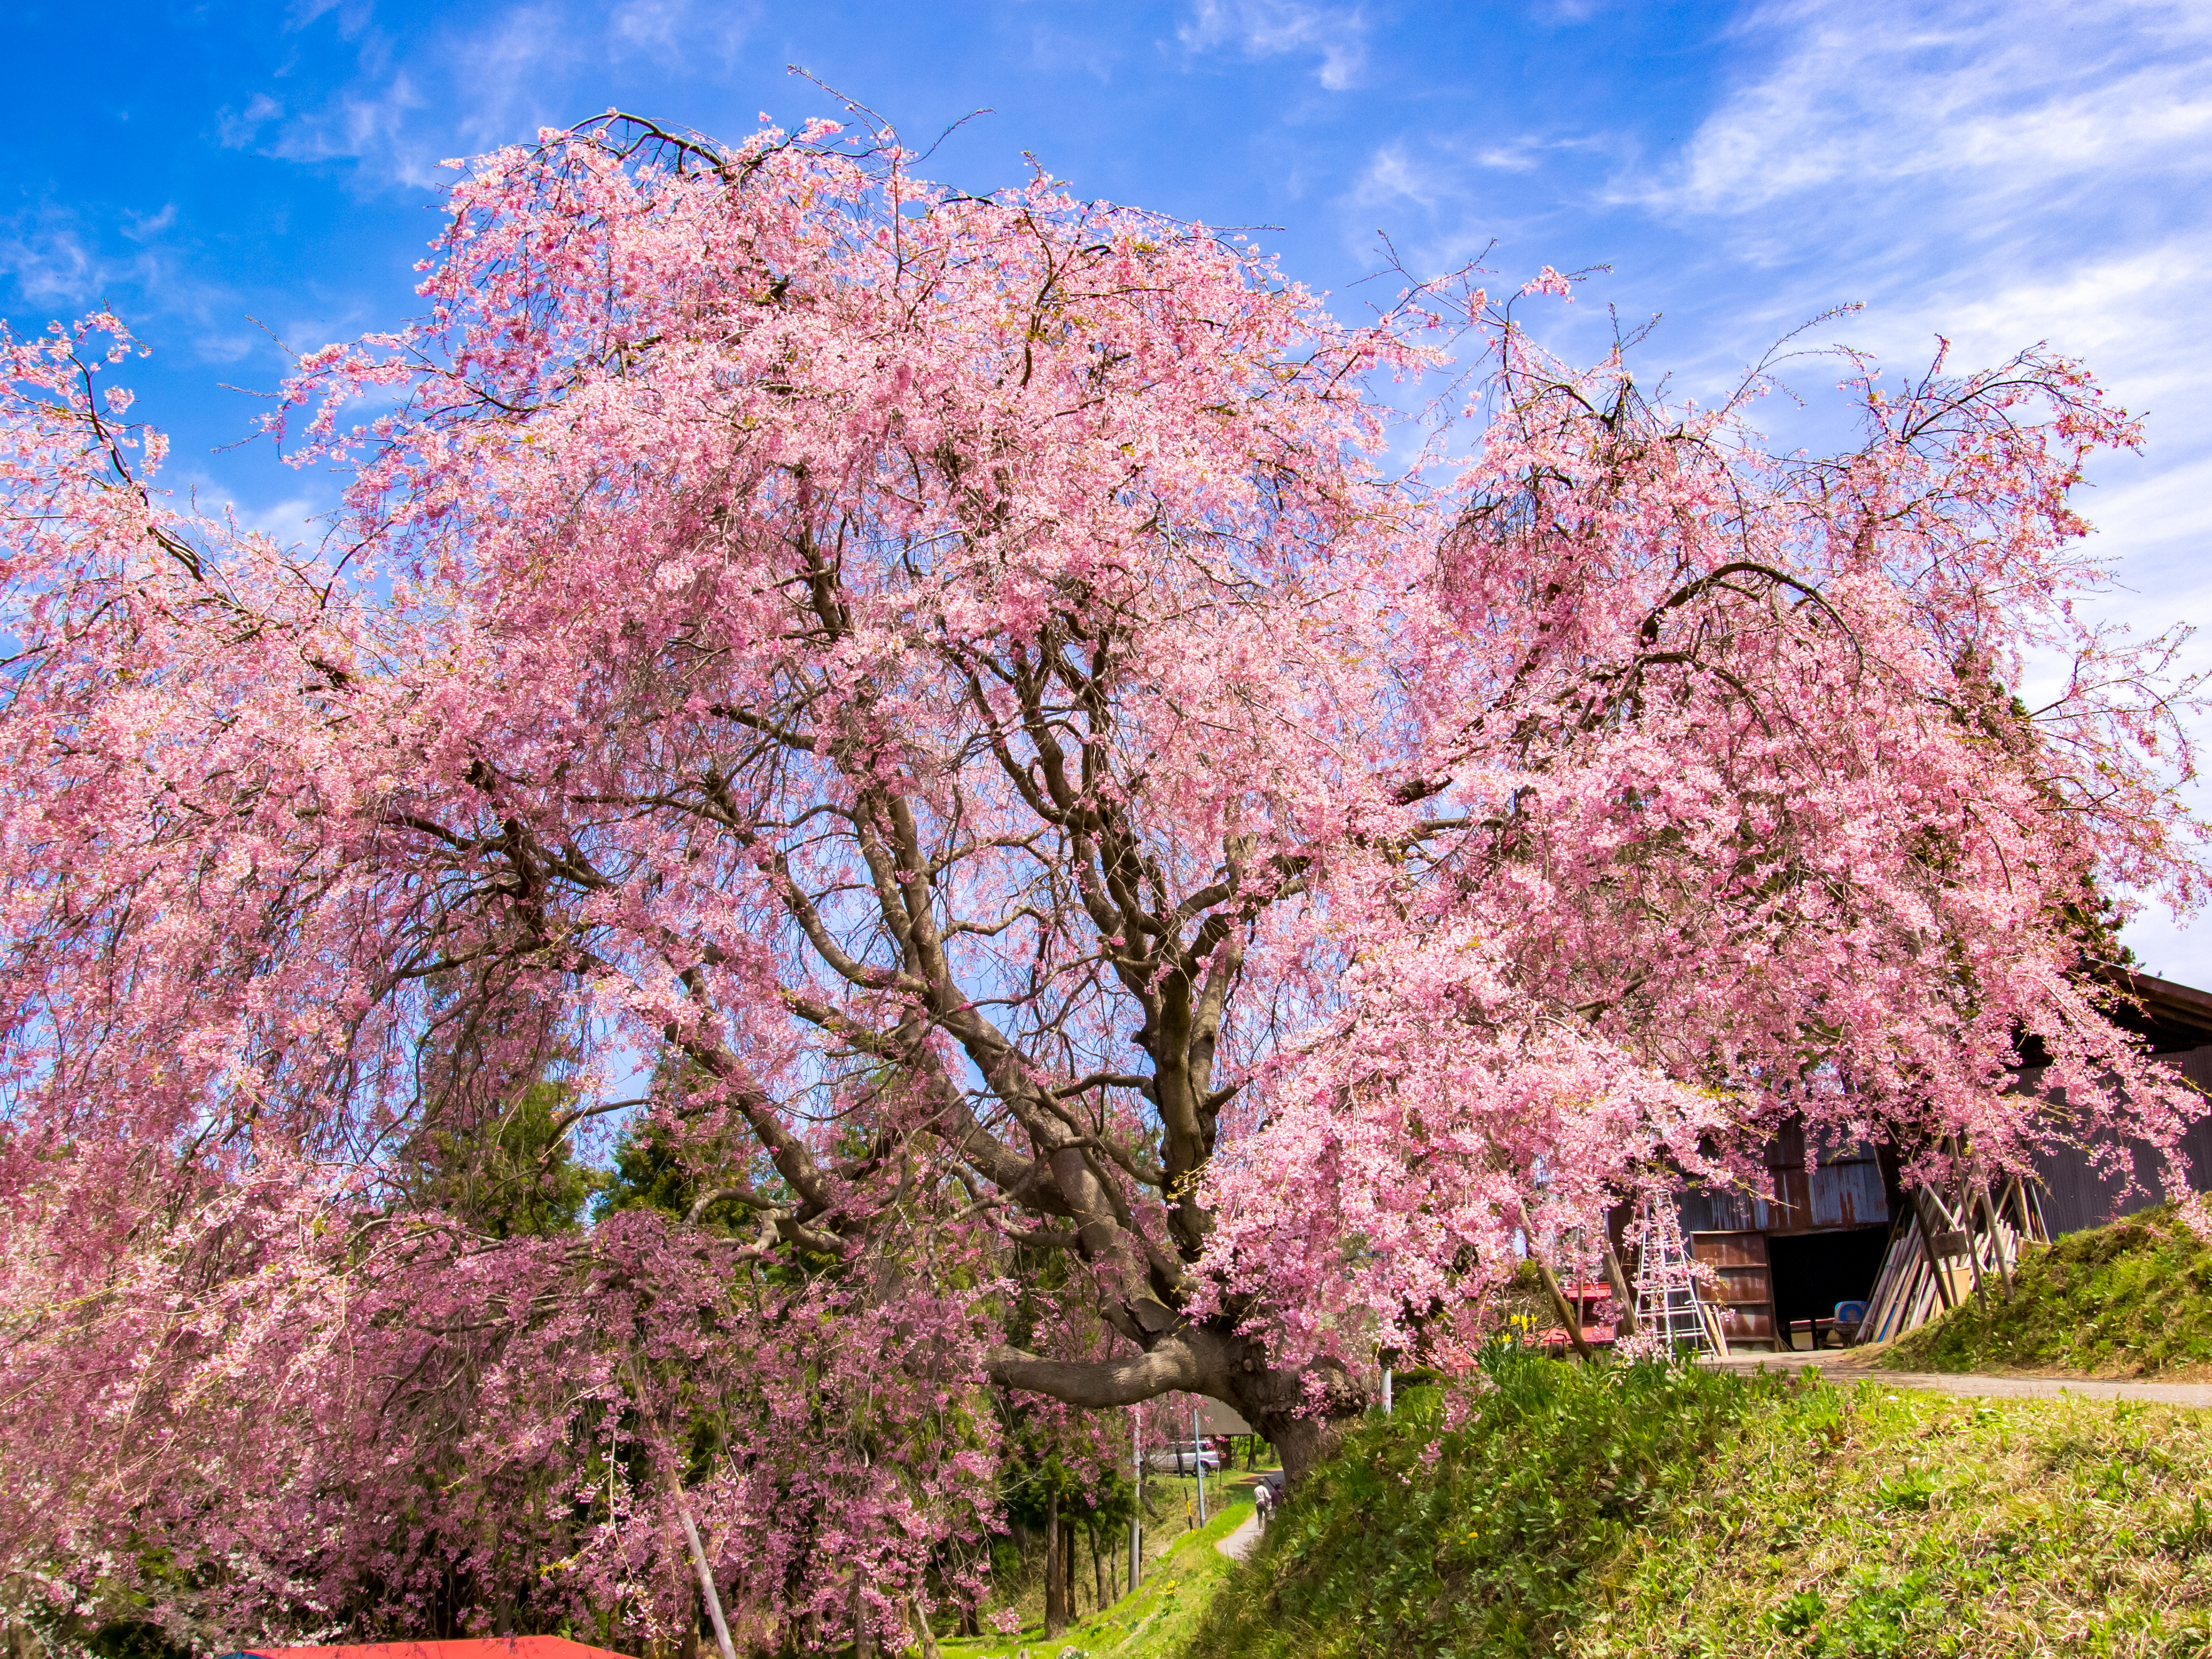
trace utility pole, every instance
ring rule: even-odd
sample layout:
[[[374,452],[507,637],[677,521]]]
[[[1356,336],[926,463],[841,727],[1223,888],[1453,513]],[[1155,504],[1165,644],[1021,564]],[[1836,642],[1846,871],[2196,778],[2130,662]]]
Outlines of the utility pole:
[[[1198,1516],[1200,1527],[1204,1528],[1207,1519],[1203,1464],[1204,1445],[1199,1437],[1200,1409],[1194,1405],[1192,1413],[1192,1431],[1194,1462],[1196,1470]]]
[[[732,1638],[728,1630],[715,1583],[692,1514],[678,1485],[671,1482],[676,1508],[722,1659],[735,1659]]]
[[[1128,1589],[1132,1594],[1139,1586],[1141,1576],[1141,1518],[1143,1502],[1143,1465],[1141,1449],[1141,1405],[1132,1409],[1132,1461],[1135,1499],[1130,1521],[1128,1571]]]

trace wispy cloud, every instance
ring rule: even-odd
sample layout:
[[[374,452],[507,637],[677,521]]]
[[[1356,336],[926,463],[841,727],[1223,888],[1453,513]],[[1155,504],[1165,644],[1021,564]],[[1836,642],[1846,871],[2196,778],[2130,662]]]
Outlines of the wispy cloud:
[[[177,222],[178,210],[175,202],[169,202],[156,212],[149,214],[126,212],[123,216],[122,234],[131,240],[143,244],[152,240],[172,228]]]
[[[375,85],[339,91],[317,105],[286,118],[261,149],[265,155],[301,163],[346,160],[372,163],[378,182],[424,188],[436,180],[437,145],[414,141],[408,118],[428,106],[428,101],[404,69]]]
[[[1310,54],[1321,59],[1316,74],[1322,87],[1340,91],[1355,85],[1365,64],[1367,26],[1359,10],[1305,3],[1301,0],[1195,0],[1188,20],[1178,29],[1178,37],[1189,51],[1199,52],[1231,48],[1251,58]]]
[[[98,224],[76,210],[49,204],[0,222],[0,299],[58,318],[111,301],[123,305],[141,320],[157,314],[182,323],[192,356],[204,362],[232,363],[256,344],[239,315],[235,290],[195,273],[191,262],[167,240],[179,217],[173,204],[150,214],[125,212],[117,226],[125,247],[102,237]]]
[[[266,94],[256,93],[241,110],[222,109],[217,115],[218,141],[224,149],[241,149],[253,146],[265,125],[284,113],[283,103]]]
[[[82,232],[73,224],[40,216],[0,228],[0,271],[23,301],[35,307],[80,307],[91,301],[110,278],[104,263],[97,258]]]
[[[1363,255],[1370,250],[1377,225],[1392,224],[1399,256],[1431,274],[1459,267],[1499,238],[1520,241],[1536,222],[1558,213],[1563,193],[1551,169],[1583,161],[1593,145],[1585,136],[1528,134],[1469,136],[1426,133],[1417,138],[1395,137],[1376,145],[1339,204],[1347,243]]]
[[[1456,193],[1454,182],[1445,168],[1431,157],[1414,155],[1402,142],[1390,142],[1378,147],[1358,177],[1352,193],[1354,200],[1370,206],[1408,203],[1431,209],[1442,200]]]
[[[2201,7],[2122,3],[2086,15],[2081,8],[2033,0],[1853,11],[1800,3],[1771,6],[1753,14],[1740,39],[1767,64],[1743,79],[1694,135],[1674,163],[1630,187],[1651,206],[1711,213],[1747,212],[1815,191],[1862,191],[1919,179],[1998,195],[2026,196],[2112,170],[2201,173],[2212,168],[2212,85],[2205,76],[2212,19]]]
[[[1747,68],[1676,153],[1610,183],[1609,198],[1726,251],[1776,323],[1848,298],[1869,307],[1845,326],[1854,340],[1910,361],[1940,332],[1956,342],[1960,361],[1987,361],[2039,339],[2084,357],[2133,404],[2153,408],[2152,444],[2179,464],[2212,429],[2212,343],[2201,325],[2202,295],[2212,271],[2212,229],[2197,201],[2212,165],[2212,14],[2199,7],[2120,3],[2088,17],[2048,0],[2008,0],[2008,4],[1934,3],[1882,13],[1874,24],[1794,2],[1755,12],[1740,35]]]
[[[710,72],[731,62],[759,15],[757,3],[715,4],[708,0],[627,0],[608,8],[568,0],[532,0],[502,7],[478,21],[437,26],[418,38],[403,40],[358,23],[349,5],[335,7],[341,34],[355,40],[355,74],[313,94],[258,92],[243,108],[220,118],[222,142],[299,162],[354,161],[358,185],[370,188],[432,188],[442,181],[440,161],[531,136],[542,126],[566,125],[605,105],[608,70],[640,66],[662,74]],[[321,27],[329,6],[304,9],[295,27]]]

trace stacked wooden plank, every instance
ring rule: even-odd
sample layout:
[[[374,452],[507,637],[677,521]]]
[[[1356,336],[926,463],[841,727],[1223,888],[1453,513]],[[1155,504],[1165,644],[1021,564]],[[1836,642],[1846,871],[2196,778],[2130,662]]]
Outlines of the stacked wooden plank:
[[[1990,1183],[1969,1181],[1951,1194],[1929,1186],[1914,1190],[1911,1203],[1898,1218],[1856,1340],[1859,1343],[1880,1342],[1904,1334],[1972,1296],[2009,1295],[2014,1267],[2025,1243],[2047,1242],[2049,1234],[2033,1184],[2014,1176],[1993,1191]]]
[[[1690,1244],[1705,1276],[1699,1301],[1711,1314],[1725,1340],[1714,1344],[1717,1352],[1726,1352],[1729,1344],[1773,1346],[1778,1341],[1771,1270],[1765,1233],[1753,1231],[1692,1234]]]

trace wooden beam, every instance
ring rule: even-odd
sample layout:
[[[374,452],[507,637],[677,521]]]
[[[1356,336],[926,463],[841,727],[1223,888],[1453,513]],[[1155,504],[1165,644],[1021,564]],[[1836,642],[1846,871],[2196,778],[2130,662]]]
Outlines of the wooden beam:
[[[1935,1231],[1930,1224],[1928,1194],[1923,1187],[1915,1187],[1911,1193],[1916,1230],[1920,1239],[1923,1254],[1939,1298],[1944,1309],[1948,1311],[1954,1304],[1948,1274],[1936,1255],[1934,1244]]]
[[[1580,1357],[1589,1361],[1595,1358],[1595,1352],[1583,1334],[1578,1310],[1570,1305],[1556,1279],[1537,1249],[1536,1232],[1526,1205],[1516,1194],[1516,1202],[1522,1224],[1529,1259],[1535,1265],[1541,1285],[1561,1316],[1567,1336]]]

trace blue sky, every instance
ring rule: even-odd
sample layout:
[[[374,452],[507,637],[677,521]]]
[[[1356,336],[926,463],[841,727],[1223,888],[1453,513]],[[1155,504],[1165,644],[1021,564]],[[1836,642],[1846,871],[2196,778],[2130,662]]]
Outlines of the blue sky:
[[[1414,269],[1455,264],[1495,240],[1502,274],[1609,264],[1575,314],[1666,315],[1644,358],[1691,392],[1729,380],[1781,332],[1842,301],[1866,308],[1826,331],[1902,365],[1923,359],[1940,330],[1972,363],[2042,340],[2085,356],[2150,423],[2148,454],[2106,467],[2089,505],[2125,586],[2106,609],[2149,627],[2212,616],[2212,574],[2202,556],[2212,498],[2212,334],[2203,311],[2212,240],[2212,3],[1681,4],[1530,0],[1449,5],[1276,0],[988,0],[940,5],[684,0],[425,5],[358,0],[109,5],[90,26],[80,3],[13,0],[0,47],[21,66],[0,198],[0,314],[21,331],[109,301],[158,350],[134,372],[142,413],[177,436],[169,481],[288,537],[326,499],[326,481],[288,471],[246,434],[284,356],[410,314],[412,264],[434,227],[440,162],[617,106],[724,137],[836,109],[794,63],[926,141],[962,114],[991,109],[945,141],[928,170],[972,190],[1018,179],[1027,151],[1079,191],[1219,224],[1263,225],[1291,274],[1357,307],[1382,232]],[[2212,921],[2184,933],[2152,916],[2130,935],[2151,969],[2212,987]]]

